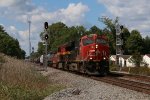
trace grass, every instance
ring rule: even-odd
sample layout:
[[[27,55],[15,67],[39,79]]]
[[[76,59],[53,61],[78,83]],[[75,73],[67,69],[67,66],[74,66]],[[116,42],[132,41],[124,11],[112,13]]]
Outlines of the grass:
[[[0,99],[5,100],[41,100],[45,98],[47,96],[56,91],[58,91],[66,87],[63,86],[58,84],[56,84],[49,79],[48,78],[48,77],[42,75],[36,71],[34,70],[34,66],[30,64],[25,63],[23,60],[18,60],[14,58],[13,58],[3,55],[2,59],[5,60],[5,64],[4,62],[0,67]]]
[[[118,71],[129,72],[131,74],[143,75],[150,76],[150,68],[142,66],[143,67],[123,67],[120,69],[121,68],[114,66],[116,65],[111,65],[110,67],[110,71]]]
[[[130,73],[142,75],[145,75],[150,76],[150,68],[146,67],[134,67],[130,69]]]
[[[1,54],[0,55],[0,63],[5,63],[5,59],[2,57],[5,55]]]

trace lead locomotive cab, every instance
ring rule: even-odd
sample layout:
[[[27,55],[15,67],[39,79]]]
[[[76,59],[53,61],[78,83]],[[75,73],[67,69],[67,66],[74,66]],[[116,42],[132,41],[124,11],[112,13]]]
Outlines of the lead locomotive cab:
[[[108,73],[109,71],[109,53],[110,55],[108,43],[106,37],[101,35],[102,36],[95,34],[92,34],[84,36],[81,38],[80,45],[79,55],[81,59],[79,60],[84,61],[86,73],[91,74],[97,74],[95,75],[99,74],[104,75]]]

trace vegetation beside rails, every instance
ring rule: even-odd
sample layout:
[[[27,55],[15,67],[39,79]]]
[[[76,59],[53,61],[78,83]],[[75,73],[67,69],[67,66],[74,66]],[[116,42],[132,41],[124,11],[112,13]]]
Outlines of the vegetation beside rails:
[[[6,56],[2,59],[4,59],[7,61],[1,65],[3,66],[0,66],[0,99],[3,100],[40,100],[44,99],[44,98],[52,93],[60,90],[64,88],[66,87],[58,84],[56,84],[49,79],[48,78],[48,77],[42,75],[36,71],[35,72],[34,66],[32,66],[28,64],[23,61],[12,58]],[[1,57],[0,59],[1,61]]]
[[[0,54],[0,64],[5,63],[5,59],[3,58],[4,54]]]
[[[143,75],[150,76],[150,68],[146,67],[147,66],[143,67],[145,66],[139,67],[123,67],[119,68],[121,67],[116,67],[115,65],[111,65],[110,67],[110,71],[120,71],[127,72],[131,74]]]

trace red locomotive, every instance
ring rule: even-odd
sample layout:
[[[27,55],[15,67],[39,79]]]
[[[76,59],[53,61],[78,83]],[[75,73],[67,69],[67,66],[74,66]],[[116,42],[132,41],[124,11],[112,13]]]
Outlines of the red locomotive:
[[[58,47],[58,49],[57,53],[50,58],[51,62],[54,62],[51,64],[55,64],[54,63],[58,66],[55,67],[66,69],[69,70],[78,71],[84,73],[86,73],[92,75],[100,75],[98,74],[104,75],[108,73],[109,71],[109,55],[110,53],[108,43],[106,37],[101,35],[94,34],[90,34],[90,35],[83,36],[79,41],[72,41],[62,45]]]

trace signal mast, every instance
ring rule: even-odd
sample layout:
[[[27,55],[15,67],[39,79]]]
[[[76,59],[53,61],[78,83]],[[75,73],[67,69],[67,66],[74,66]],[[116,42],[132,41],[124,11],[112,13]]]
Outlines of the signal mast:
[[[48,22],[45,22],[44,25],[44,31],[45,31],[44,35],[45,47],[45,58],[44,56],[45,60],[45,67],[46,69],[45,70],[47,71],[47,51],[48,39],[49,38],[47,30],[48,28]]]
[[[119,68],[119,65],[121,67],[119,63],[119,58],[122,54],[123,56],[123,47],[122,49],[123,43],[123,26],[118,24],[116,26],[116,64]]]

